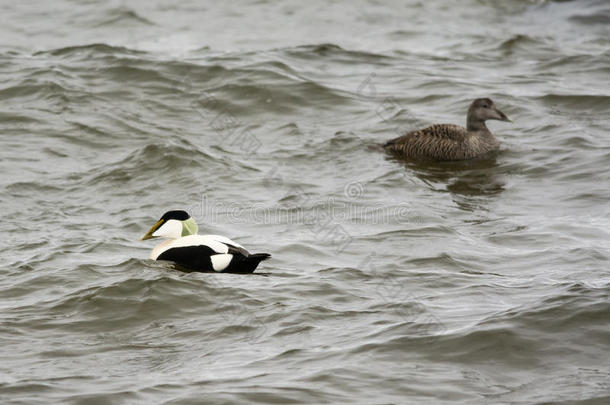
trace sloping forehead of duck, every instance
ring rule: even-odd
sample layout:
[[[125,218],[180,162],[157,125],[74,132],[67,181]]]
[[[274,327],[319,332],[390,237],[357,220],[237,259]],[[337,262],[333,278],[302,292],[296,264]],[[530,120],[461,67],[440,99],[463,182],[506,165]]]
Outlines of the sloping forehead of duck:
[[[187,220],[190,216],[186,211],[178,210],[173,210],[165,213],[161,218],[161,220],[167,221],[168,220],[173,219],[181,221]]]
[[[177,238],[182,235],[183,227],[182,222],[177,220],[169,219],[171,220],[163,221],[164,222],[159,221],[160,225],[152,234],[152,236],[157,237],[162,237]]]

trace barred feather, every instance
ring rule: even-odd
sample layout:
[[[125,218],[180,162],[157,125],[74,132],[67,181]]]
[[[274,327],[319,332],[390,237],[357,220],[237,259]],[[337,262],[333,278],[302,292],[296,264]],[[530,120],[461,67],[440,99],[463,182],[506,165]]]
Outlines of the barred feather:
[[[470,159],[475,157],[498,149],[499,143],[489,131],[470,131],[460,126],[449,124],[437,124],[426,128],[410,132],[402,136],[387,142],[384,146],[386,150],[401,157],[411,159],[427,159],[443,161],[460,160]]]

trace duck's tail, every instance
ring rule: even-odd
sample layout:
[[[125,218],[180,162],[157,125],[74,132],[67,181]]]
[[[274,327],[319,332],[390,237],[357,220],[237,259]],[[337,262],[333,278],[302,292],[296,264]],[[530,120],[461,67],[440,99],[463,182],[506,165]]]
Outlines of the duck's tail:
[[[250,254],[248,257],[248,259],[256,260],[258,264],[261,261],[271,258],[271,254],[265,253],[256,253],[254,254]]]
[[[257,253],[255,254],[251,254],[246,257],[243,257],[240,262],[236,272],[243,273],[253,273],[261,261],[269,259],[271,255],[267,253]]]

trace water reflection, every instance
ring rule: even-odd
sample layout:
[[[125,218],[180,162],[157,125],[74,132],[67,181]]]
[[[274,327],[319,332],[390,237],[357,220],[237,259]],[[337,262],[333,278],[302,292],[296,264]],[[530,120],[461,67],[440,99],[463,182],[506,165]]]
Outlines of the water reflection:
[[[498,155],[494,154],[483,158],[461,161],[442,162],[426,161],[407,161],[390,155],[388,159],[403,165],[408,171],[433,188],[439,190],[446,190],[457,196],[491,196],[500,194],[505,188],[505,174],[501,172],[497,160]]]

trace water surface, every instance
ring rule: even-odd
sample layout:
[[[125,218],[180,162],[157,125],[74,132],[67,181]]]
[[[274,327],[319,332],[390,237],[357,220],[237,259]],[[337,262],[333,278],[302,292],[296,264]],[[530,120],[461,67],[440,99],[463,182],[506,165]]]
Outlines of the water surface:
[[[0,14],[0,212],[0,401],[6,404],[67,403],[432,403],[573,403],[604,404],[610,401],[609,327],[610,129],[610,9],[607,1],[442,1],[266,2],[173,2],[159,1],[6,3]],[[274,254],[252,275],[181,273],[168,264],[146,260],[154,244],[138,240],[165,210],[187,208],[200,224],[200,232],[225,234],[253,251]],[[480,96],[491,97],[516,123],[489,123],[503,147],[493,159],[432,165],[402,162],[384,154],[377,145],[408,130],[432,123],[464,123],[468,103]]]

